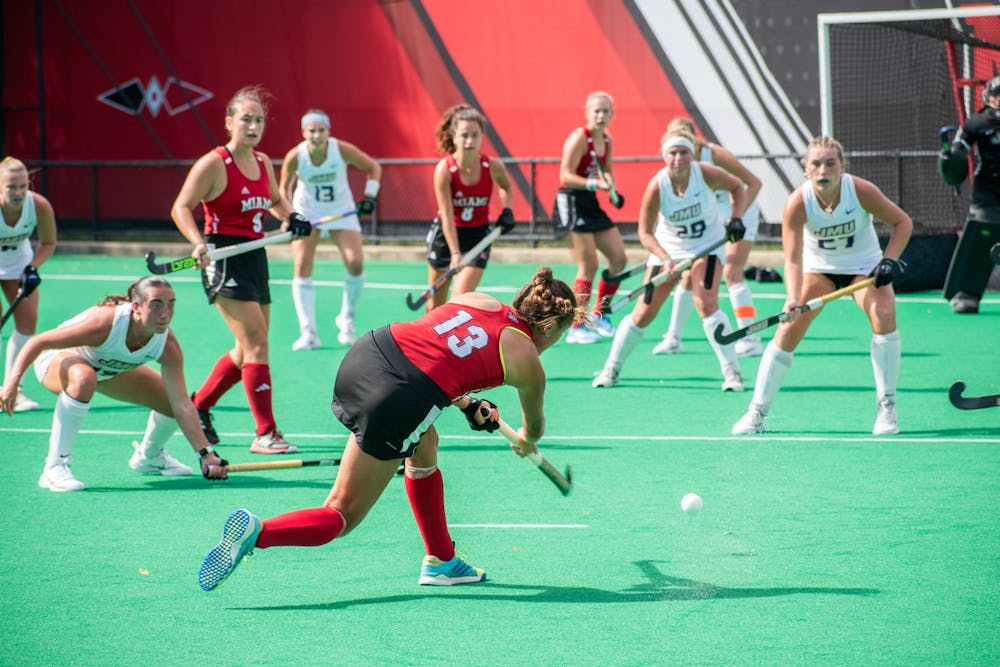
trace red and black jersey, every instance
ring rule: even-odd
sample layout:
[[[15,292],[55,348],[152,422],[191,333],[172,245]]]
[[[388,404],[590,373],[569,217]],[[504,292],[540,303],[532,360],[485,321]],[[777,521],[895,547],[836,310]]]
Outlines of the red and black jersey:
[[[459,167],[453,154],[446,157],[446,161],[451,179],[451,190],[455,227],[478,227],[489,224],[489,203],[493,188],[492,176],[490,170],[490,158],[484,155],[480,156],[481,166],[481,174],[478,183],[471,185],[462,184]],[[442,216],[440,211],[437,216]]]
[[[583,130],[585,134],[587,146],[585,152],[577,166],[575,173],[585,178],[594,178],[598,176],[599,168],[591,155],[592,151],[597,153],[600,157],[602,151],[598,150],[593,138],[588,129],[584,127]],[[603,156],[601,159],[606,165],[611,143],[611,138],[606,132],[603,138]]]
[[[253,239],[262,237],[264,221],[272,204],[269,181],[263,158],[254,150],[254,156],[259,163],[260,175],[257,180],[250,180],[240,171],[228,149],[223,146],[213,149],[224,161],[227,177],[226,187],[220,195],[211,201],[202,201],[205,215],[204,235],[226,235],[246,237]]]
[[[501,333],[507,328],[514,328],[533,340],[530,328],[509,306],[503,305],[496,311],[483,310],[466,305],[449,302],[412,322],[391,324],[388,330],[404,355],[453,399],[470,392],[500,386],[505,381],[505,368],[499,345]]]

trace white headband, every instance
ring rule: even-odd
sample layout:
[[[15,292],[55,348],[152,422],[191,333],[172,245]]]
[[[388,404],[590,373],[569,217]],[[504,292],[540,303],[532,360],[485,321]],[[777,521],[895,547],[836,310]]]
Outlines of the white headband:
[[[317,112],[310,112],[302,116],[301,123],[303,131],[309,123],[317,122],[325,124],[328,128],[330,126],[330,122],[329,118],[326,114]]]
[[[672,147],[683,147],[688,149],[693,155],[694,151],[694,145],[690,140],[682,136],[674,136],[662,143],[661,150],[661,154],[666,160],[667,150]]]

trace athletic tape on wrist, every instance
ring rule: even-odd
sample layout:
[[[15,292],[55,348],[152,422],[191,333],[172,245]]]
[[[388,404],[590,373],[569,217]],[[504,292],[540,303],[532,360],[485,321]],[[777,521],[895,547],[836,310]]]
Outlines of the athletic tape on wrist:
[[[598,182],[596,178],[588,178],[586,181],[586,189],[589,191],[596,191],[598,186]]]
[[[377,197],[380,187],[380,181],[372,179],[368,179],[365,184],[364,192],[364,196],[373,198]]]

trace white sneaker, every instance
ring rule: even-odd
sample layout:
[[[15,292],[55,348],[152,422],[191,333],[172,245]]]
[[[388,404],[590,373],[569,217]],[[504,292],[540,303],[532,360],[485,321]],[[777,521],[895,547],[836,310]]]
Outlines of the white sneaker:
[[[592,385],[595,388],[599,388],[604,387],[608,388],[612,387],[618,383],[619,372],[610,368],[603,368],[593,380]]]
[[[765,416],[760,413],[754,407],[750,407],[747,413],[732,427],[731,432],[734,435],[747,435],[765,433]]]
[[[893,435],[899,433],[898,416],[894,404],[887,399],[883,399],[878,403],[877,412],[877,417],[872,432],[875,435]]]
[[[28,397],[19,389],[15,401],[14,412],[19,412],[36,411],[41,409],[41,405]]]
[[[724,372],[724,381],[722,385],[722,391],[745,392],[745,387],[741,373],[735,369],[727,368]]]
[[[668,334],[664,334],[663,339],[652,349],[652,354],[657,355],[663,355],[680,354],[684,351],[680,340]]]
[[[85,489],[85,484],[75,478],[70,469],[68,459],[54,465],[46,464],[42,474],[39,479],[38,484],[41,488],[45,488],[55,492],[61,492],[80,491]]]
[[[734,350],[737,357],[761,356],[764,351],[764,347],[760,339],[755,335],[749,335],[734,342]]]
[[[290,443],[285,440],[283,434],[276,430],[273,430],[266,434],[257,436],[253,440],[250,447],[250,452],[261,454],[275,454],[292,453],[297,451],[296,445]]]
[[[592,318],[592,323],[590,328],[595,331],[601,336],[607,338],[615,337],[615,326],[607,315],[594,315]]]
[[[140,443],[133,441],[134,452],[129,461],[129,466],[134,470],[141,473],[156,473],[166,476],[185,476],[193,474],[193,469],[173,457],[165,450],[161,450],[156,456],[148,458],[141,452]]]
[[[311,350],[319,348],[321,345],[320,341],[313,333],[304,333],[292,344],[292,350],[295,351]]]
[[[340,330],[337,337],[339,343],[343,345],[351,345],[356,341],[355,330],[355,325],[354,318],[342,315],[338,315],[335,319],[336,324]]]
[[[585,326],[572,326],[566,336],[566,342],[573,344],[590,344],[598,342],[602,340],[602,336],[595,331]]]

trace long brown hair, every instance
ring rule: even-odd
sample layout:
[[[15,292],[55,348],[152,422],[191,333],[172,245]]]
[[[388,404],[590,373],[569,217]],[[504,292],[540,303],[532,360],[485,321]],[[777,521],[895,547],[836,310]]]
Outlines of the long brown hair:
[[[454,141],[454,135],[459,121],[468,121],[477,123],[482,131],[485,131],[486,119],[479,111],[467,104],[458,104],[447,109],[438,124],[435,135],[439,152],[446,154],[454,153],[456,149]]]
[[[130,302],[141,303],[146,297],[150,289],[159,287],[173,289],[168,281],[157,276],[146,276],[137,280],[130,285],[125,295],[118,294],[108,295],[96,305],[101,306],[116,306],[121,304]]]

